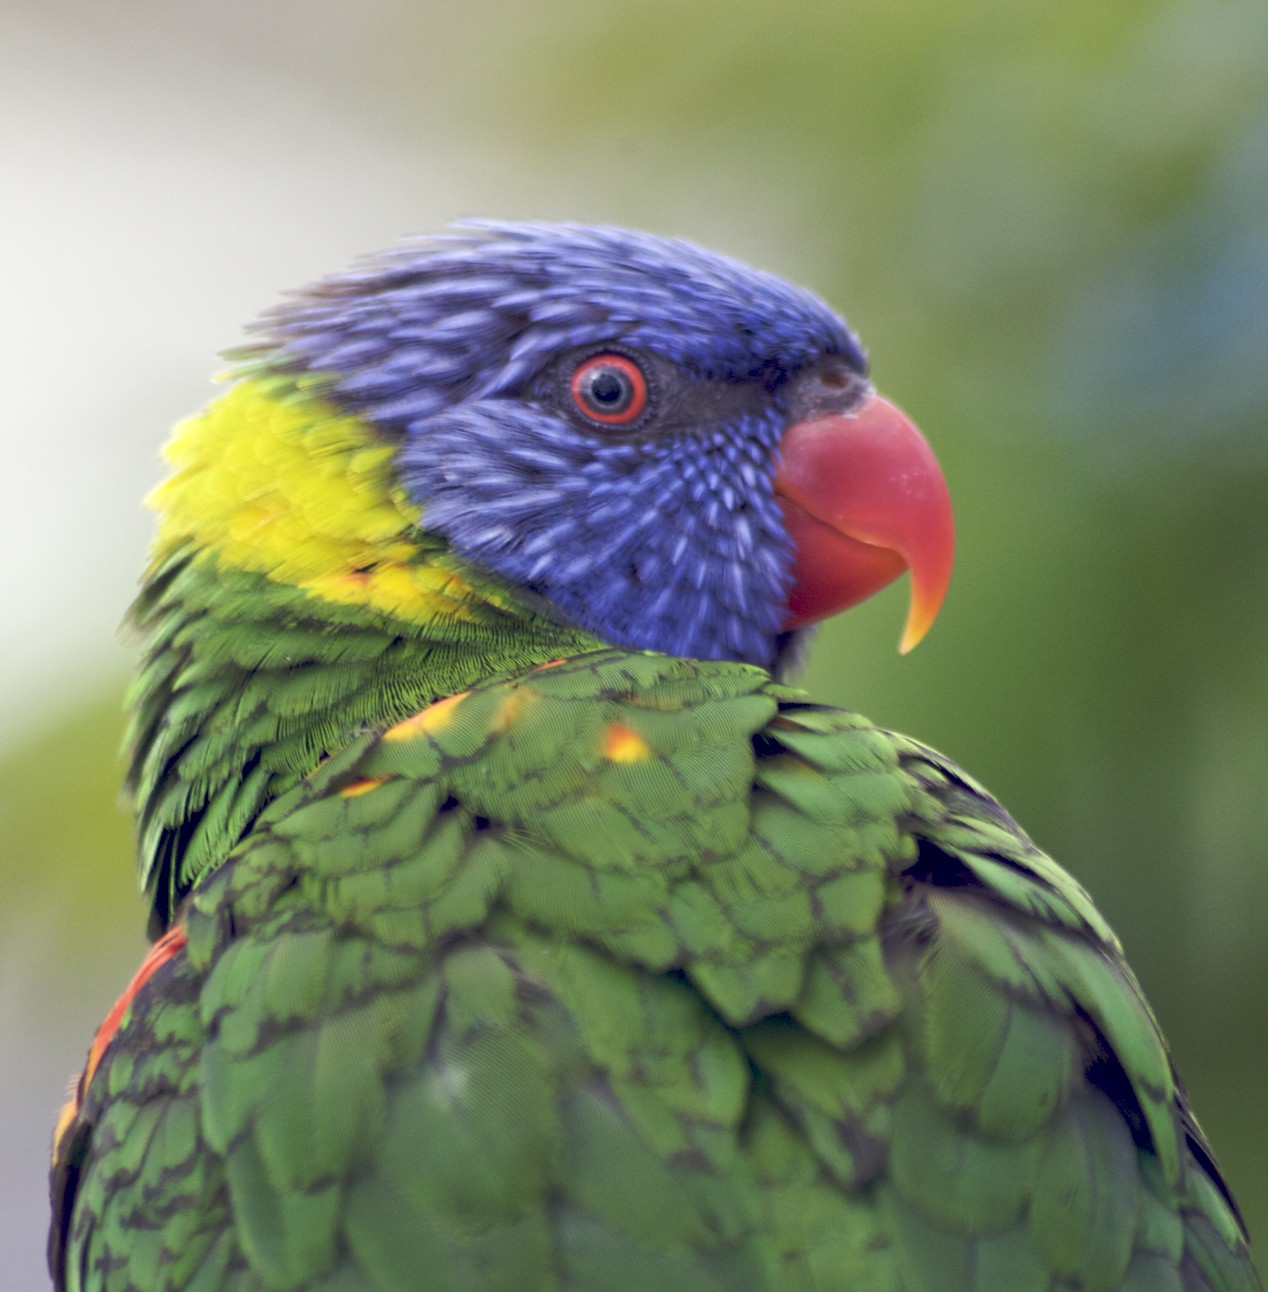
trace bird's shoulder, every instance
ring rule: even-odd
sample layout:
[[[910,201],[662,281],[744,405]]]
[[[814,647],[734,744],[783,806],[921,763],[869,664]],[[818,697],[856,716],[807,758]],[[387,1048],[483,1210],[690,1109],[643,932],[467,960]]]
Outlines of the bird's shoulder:
[[[306,1286],[324,1270],[359,1268],[370,1286],[393,1286],[400,1234],[434,1238],[437,1286],[468,1286],[518,1234],[514,1266],[549,1279],[558,1225],[594,1232],[602,1278],[623,1267],[655,1268],[682,1287],[986,1287],[991,1269],[1033,1273],[1035,1285],[1254,1288],[1236,1212],[1191,1115],[1153,1018],[1111,932],[1086,895],[970,776],[931,749],[775,683],[759,668],[605,649],[481,684],[358,737],[267,808],[226,863],[197,885],[182,914],[183,946],[140,987],[67,1136],[62,1185],[72,1248],[141,1267],[144,1259],[212,1267],[228,1213],[238,1226],[226,1270],[251,1268],[279,1286]],[[175,1181],[171,1214],[158,1215],[144,1188],[143,1159]],[[150,1257],[132,1242],[129,1208],[157,1233]]]

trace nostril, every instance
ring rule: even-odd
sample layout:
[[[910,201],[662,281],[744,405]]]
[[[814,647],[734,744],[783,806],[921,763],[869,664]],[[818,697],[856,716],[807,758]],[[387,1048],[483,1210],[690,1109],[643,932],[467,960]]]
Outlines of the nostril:
[[[852,384],[853,376],[844,366],[833,366],[820,371],[819,379],[822,386],[829,390],[836,391],[844,390]]]

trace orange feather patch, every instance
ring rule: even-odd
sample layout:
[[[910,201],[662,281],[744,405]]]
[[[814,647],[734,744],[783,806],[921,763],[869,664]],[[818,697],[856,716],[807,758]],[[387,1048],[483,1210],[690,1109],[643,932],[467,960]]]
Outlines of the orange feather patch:
[[[443,730],[452,722],[454,709],[470,692],[463,691],[439,700],[412,716],[403,720],[383,733],[386,741],[399,741],[413,739],[418,736]]]
[[[53,1161],[57,1162],[65,1134],[80,1109],[83,1099],[103,1055],[117,1032],[125,1014],[136,996],[158,969],[176,956],[188,944],[184,927],[176,924],[151,946],[137,971],[122,994],[108,1013],[96,1032],[83,1072],[79,1078],[73,1097],[62,1107],[55,1130]]]
[[[338,791],[340,796],[346,798],[357,797],[369,792],[387,782],[388,777],[376,776],[362,778],[352,781]]]
[[[605,729],[601,751],[604,758],[614,762],[627,764],[645,761],[651,757],[651,750],[646,740],[630,728],[619,722],[612,722]]]

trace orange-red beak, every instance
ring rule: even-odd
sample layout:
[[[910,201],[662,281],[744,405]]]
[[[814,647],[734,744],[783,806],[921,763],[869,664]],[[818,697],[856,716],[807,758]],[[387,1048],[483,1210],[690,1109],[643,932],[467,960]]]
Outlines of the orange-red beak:
[[[782,504],[786,527],[795,545],[794,578],[784,627],[787,631],[824,619],[869,597],[909,569],[912,580],[908,617],[898,649],[908,653],[927,633],[938,613],[950,581],[954,555],[954,519],[947,485],[930,447],[915,425],[894,405],[874,394],[850,414],[830,414],[792,424],[783,436],[775,489]]]

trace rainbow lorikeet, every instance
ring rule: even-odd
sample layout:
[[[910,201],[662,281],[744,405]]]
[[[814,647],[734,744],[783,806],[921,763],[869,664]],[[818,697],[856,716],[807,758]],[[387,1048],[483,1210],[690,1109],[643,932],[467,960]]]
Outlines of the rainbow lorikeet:
[[[910,646],[929,628],[951,576],[952,518],[945,483],[920,433],[870,387],[863,350],[843,321],[811,293],[682,242],[606,228],[478,223],[380,256],[295,296],[263,319],[222,397],[175,432],[152,561],[133,615],[147,643],[131,700],[130,771],[154,947],[101,1030],[56,1135],[50,1258],[57,1289],[511,1292],[1087,1292],[1257,1289],[1243,1226],[1118,943],[1085,894],[972,778],[934,751],[784,685],[808,626],[911,570]]]

